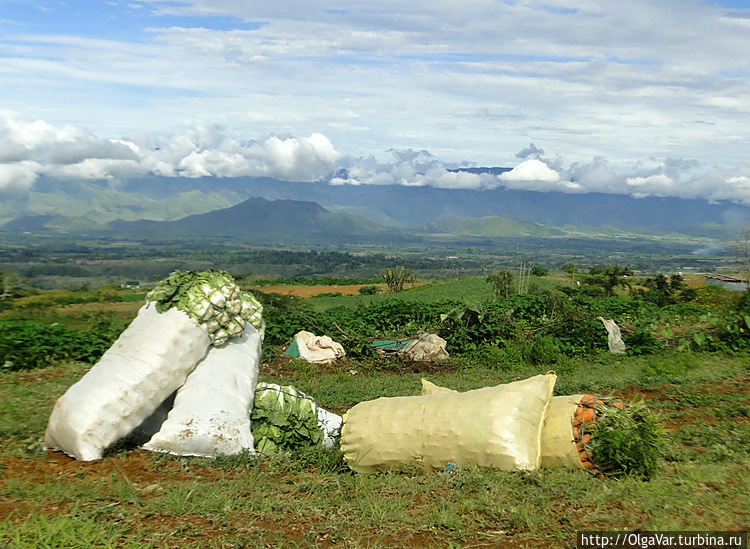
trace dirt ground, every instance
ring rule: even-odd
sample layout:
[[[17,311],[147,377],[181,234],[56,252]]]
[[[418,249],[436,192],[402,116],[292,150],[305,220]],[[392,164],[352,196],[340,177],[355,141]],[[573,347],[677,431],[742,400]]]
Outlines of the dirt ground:
[[[251,292],[255,290],[267,293],[278,293],[288,295],[293,295],[299,297],[310,297],[319,295],[325,293],[340,293],[343,295],[354,295],[358,293],[360,288],[364,286],[374,286],[371,284],[366,285],[319,285],[313,286],[291,285],[276,285],[252,287],[248,288]],[[376,284],[383,292],[387,286],[384,284]]]
[[[247,288],[251,291],[259,291],[265,293],[277,293],[305,298],[327,293],[339,293],[343,295],[356,295],[361,287],[374,285],[318,285],[314,286],[294,285],[270,285]],[[64,314],[72,314],[82,312],[90,312],[101,311],[114,312],[117,316],[132,317],[146,301],[135,301],[133,302],[101,303],[97,302],[67,305],[58,309]],[[384,292],[388,287],[384,284],[375,284]]]

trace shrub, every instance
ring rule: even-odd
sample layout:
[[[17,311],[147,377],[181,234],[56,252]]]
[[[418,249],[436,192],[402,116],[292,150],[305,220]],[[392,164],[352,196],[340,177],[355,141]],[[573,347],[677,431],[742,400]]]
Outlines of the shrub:
[[[529,343],[528,349],[525,356],[528,362],[534,365],[538,365],[553,364],[557,362],[561,356],[560,350],[553,336],[537,334]]]
[[[632,334],[628,337],[623,338],[628,348],[628,354],[637,355],[651,354],[663,349],[663,343],[654,337],[650,332],[647,325],[640,323]]]
[[[403,290],[405,284],[415,281],[415,276],[410,271],[400,265],[399,267],[390,268],[382,275],[388,287],[389,292],[399,292]]]
[[[358,293],[358,294],[363,295],[376,295],[380,293],[380,288],[377,286],[372,285],[370,286],[363,286],[359,288]]]
[[[504,299],[508,299],[510,296],[514,275],[511,271],[504,270],[488,276],[487,275],[486,282],[492,286],[493,292],[493,300],[497,301]]]
[[[58,324],[45,326],[30,322],[5,321],[0,323],[0,355],[3,361],[1,368],[11,370],[21,370],[41,367],[58,360],[74,360],[92,363],[96,362],[112,343],[113,339],[103,337],[97,334],[70,329]]]

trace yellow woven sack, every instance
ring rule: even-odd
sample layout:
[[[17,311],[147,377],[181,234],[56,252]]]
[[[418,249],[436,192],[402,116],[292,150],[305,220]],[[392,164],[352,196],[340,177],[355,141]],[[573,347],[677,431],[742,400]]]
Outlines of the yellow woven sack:
[[[541,467],[548,468],[557,468],[574,469],[583,468],[574,440],[573,429],[573,419],[579,402],[584,395],[557,396],[553,397],[550,402],[542,435],[541,452]]]
[[[422,389],[422,395],[428,395],[442,393],[457,393],[458,391],[444,387],[439,386],[423,378],[421,379]]]
[[[359,472],[371,472],[381,470],[399,470],[409,466],[417,466],[425,471],[442,470],[450,463],[460,467],[471,465],[507,470],[536,469],[540,465],[542,428],[556,378],[555,374],[546,374],[515,382],[461,393],[453,392],[419,396],[382,398],[357,404],[345,415],[341,438],[341,449],[345,459],[351,468]]]
[[[570,395],[568,396],[554,396],[550,401],[542,433],[541,446],[541,461],[540,466],[546,468],[559,468],[574,469],[583,468],[574,440],[573,427],[573,420],[578,404],[584,395]],[[445,393],[454,393],[458,391],[437,385],[425,379],[421,379],[422,385],[422,395]]]

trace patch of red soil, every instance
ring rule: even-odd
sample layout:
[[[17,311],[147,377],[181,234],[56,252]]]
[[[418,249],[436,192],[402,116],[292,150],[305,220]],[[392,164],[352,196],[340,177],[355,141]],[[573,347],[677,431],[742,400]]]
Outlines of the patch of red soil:
[[[25,384],[40,381],[57,378],[65,374],[68,370],[65,368],[55,368],[51,369],[45,369],[36,371],[32,371],[16,374],[19,381]],[[1,375],[0,379],[2,379]]]
[[[674,430],[689,424],[711,424],[716,423],[720,420],[715,416],[716,408],[712,406],[683,406],[677,411],[665,410],[659,402],[677,402],[680,397],[680,388],[672,385],[661,385],[650,388],[638,387],[629,387],[622,391],[615,391],[610,395],[619,398],[625,403],[637,400],[643,400],[648,407],[660,413],[661,422],[666,431]],[[705,395],[741,394],[748,396],[741,403],[750,406],[750,377],[740,377],[691,386],[689,390],[692,394]],[[738,422],[750,421],[750,417],[737,417],[732,420]]]
[[[277,293],[305,298],[315,296],[326,293],[339,293],[343,295],[354,295],[358,293],[360,288],[364,286],[373,286],[371,283],[366,285],[318,285],[314,286],[296,285],[276,285],[248,287],[250,291],[256,290],[265,293]],[[387,286],[384,284],[374,284],[384,292]]]
[[[48,451],[43,458],[35,459],[26,459],[7,456],[0,457],[0,478],[9,478],[22,479],[34,483],[53,478],[65,478],[73,482],[84,479],[89,482],[108,479],[114,476],[124,478],[138,485],[149,486],[157,483],[166,477],[180,479],[194,478],[197,472],[183,469],[177,460],[157,463],[145,452],[133,451],[124,455],[117,455],[94,461],[77,461],[60,452]],[[200,476],[204,478],[221,477],[224,472],[200,467]],[[0,521],[4,517],[0,513]]]

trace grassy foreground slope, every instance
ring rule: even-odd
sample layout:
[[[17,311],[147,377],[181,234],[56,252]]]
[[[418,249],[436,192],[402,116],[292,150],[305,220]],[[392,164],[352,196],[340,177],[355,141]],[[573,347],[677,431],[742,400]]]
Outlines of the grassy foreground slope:
[[[719,304],[656,308],[639,304],[637,313],[647,325],[628,320],[624,308],[619,321],[635,326],[627,340],[638,342],[643,353],[616,357],[606,351],[606,337],[592,339],[594,349],[569,357],[563,348],[548,348],[548,339],[525,348],[521,341],[533,340],[541,318],[518,317],[522,311],[541,311],[538,298],[516,296],[508,319],[524,330],[502,341],[455,353],[445,363],[419,364],[355,353],[324,369],[280,354],[282,346],[268,346],[261,369],[262,380],[289,383],[315,397],[323,407],[341,413],[362,400],[419,393],[421,377],[461,390],[503,383],[554,370],[559,375],[555,393],[569,394],[581,391],[615,395],[627,401],[642,399],[657,413],[665,430],[664,464],[657,477],[647,483],[633,478],[596,479],[584,471],[541,470],[517,473],[467,468],[452,473],[418,474],[416,471],[395,474],[355,475],[342,462],[338,451],[308,450],[259,462],[247,455],[209,460],[165,457],[126,447],[113,452],[99,462],[76,462],[61,454],[42,450],[41,438],[54,401],[91,365],[81,362],[58,360],[34,369],[0,370],[0,547],[111,547],[111,548],[350,547],[575,547],[576,532],[584,530],[750,530],[750,361],[745,351],[713,350],[696,344],[698,330],[711,334],[720,313]],[[106,313],[83,310],[77,317],[66,308],[50,306],[43,313],[25,312],[41,324],[57,320],[106,338]],[[282,299],[274,302],[311,316],[314,310],[333,312],[355,296],[316,298],[285,304]],[[423,292],[436,292],[422,303],[432,307],[463,286],[460,281],[411,289],[403,294],[404,301]],[[481,300],[479,279],[465,280],[463,295],[474,295]],[[639,332],[662,344],[649,347],[649,340],[630,339]],[[394,296],[376,296],[369,308]],[[495,314],[489,303],[482,305],[489,315]]]

